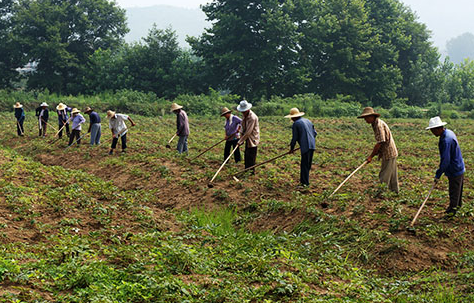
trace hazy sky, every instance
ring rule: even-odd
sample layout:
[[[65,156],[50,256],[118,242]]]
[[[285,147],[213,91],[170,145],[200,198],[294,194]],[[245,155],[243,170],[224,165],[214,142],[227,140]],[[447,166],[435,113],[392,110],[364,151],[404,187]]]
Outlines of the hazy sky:
[[[420,21],[426,24],[433,34],[433,42],[443,51],[445,47],[446,41],[462,34],[466,32],[470,32],[474,33],[474,0],[401,0],[406,4],[412,8],[417,14]],[[199,8],[200,4],[208,2],[207,0],[116,0],[119,5],[123,7],[147,6],[158,5],[167,5],[191,8]]]

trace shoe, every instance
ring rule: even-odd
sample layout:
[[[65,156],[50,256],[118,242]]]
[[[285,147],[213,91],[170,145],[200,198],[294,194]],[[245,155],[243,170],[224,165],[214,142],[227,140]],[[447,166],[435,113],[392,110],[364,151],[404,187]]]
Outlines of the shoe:
[[[108,155],[113,155],[113,151],[111,149],[108,153]]]
[[[454,208],[448,207],[445,212],[448,215],[454,216],[456,214],[457,210],[458,209]]]
[[[122,150],[121,153],[124,154],[126,153],[126,150]]]

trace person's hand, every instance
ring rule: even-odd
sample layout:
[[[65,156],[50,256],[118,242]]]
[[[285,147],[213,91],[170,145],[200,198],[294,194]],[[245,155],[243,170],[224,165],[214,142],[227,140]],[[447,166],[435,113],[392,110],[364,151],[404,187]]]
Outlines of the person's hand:
[[[118,136],[115,134],[113,134],[113,138],[116,138]]]
[[[133,127],[137,124],[134,123],[132,123],[131,126]]]
[[[294,153],[294,149],[290,149],[289,152],[289,154],[293,154]]]
[[[226,135],[224,139],[227,141],[229,137],[229,136]]]
[[[371,163],[372,159],[373,158],[369,156],[366,161],[368,162],[366,163]]]

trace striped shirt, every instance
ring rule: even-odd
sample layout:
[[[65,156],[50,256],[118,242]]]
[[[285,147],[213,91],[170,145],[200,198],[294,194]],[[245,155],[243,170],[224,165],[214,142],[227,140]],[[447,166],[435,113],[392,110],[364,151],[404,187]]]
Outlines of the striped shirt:
[[[382,160],[386,160],[395,158],[399,155],[392,135],[390,130],[388,126],[385,122],[378,118],[377,117],[372,126],[376,141],[381,144],[379,152],[379,156]]]

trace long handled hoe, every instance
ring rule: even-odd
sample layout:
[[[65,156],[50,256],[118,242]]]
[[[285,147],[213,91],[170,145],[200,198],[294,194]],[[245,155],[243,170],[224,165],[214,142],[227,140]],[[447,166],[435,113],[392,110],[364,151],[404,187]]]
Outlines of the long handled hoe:
[[[18,120],[17,119],[17,124],[19,129],[22,136],[24,136],[24,133],[20,125]]]
[[[289,151],[282,154],[273,158],[260,163],[247,168],[236,173],[232,175],[235,181],[239,181],[239,180],[236,176],[243,173],[247,171],[255,168],[268,163],[274,161],[291,153]],[[301,148],[298,148],[293,151],[296,151],[300,149]]]
[[[411,229],[414,225],[417,219],[430,196],[435,187],[436,183],[433,183],[433,184],[429,192],[421,206],[415,216],[410,225],[410,227]]]
[[[75,144],[87,135],[89,134],[88,132],[86,133],[81,136],[75,141],[70,145],[69,145],[64,149],[66,150]]]
[[[334,191],[329,197],[330,198],[347,182],[352,176],[364,166],[368,163],[367,160],[363,163],[347,177]]]
[[[171,148],[170,143],[171,145],[171,143],[177,135],[178,134],[174,134],[172,138],[169,140],[167,146],[166,144],[166,148]]]
[[[220,167],[211,180],[208,184],[209,189],[210,188],[213,188],[214,185],[212,184],[214,180],[222,169],[232,156],[239,146],[238,144],[232,151],[230,154]]]
[[[198,155],[188,161],[190,162],[198,158],[208,151],[212,149],[221,143],[227,140],[225,139],[223,139],[221,140],[205,150]]]

